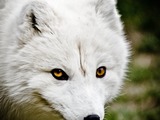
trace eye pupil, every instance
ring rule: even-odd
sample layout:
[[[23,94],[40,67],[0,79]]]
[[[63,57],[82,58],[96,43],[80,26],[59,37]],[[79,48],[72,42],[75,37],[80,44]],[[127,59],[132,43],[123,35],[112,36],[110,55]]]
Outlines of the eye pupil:
[[[99,67],[96,72],[96,76],[97,78],[101,78],[105,76],[106,71],[106,67],[102,66],[103,67]]]
[[[99,69],[97,73],[100,74],[100,75],[104,73],[104,71],[101,67],[101,69]]]
[[[54,74],[55,76],[60,77],[64,74],[59,70],[57,71],[55,71]]]

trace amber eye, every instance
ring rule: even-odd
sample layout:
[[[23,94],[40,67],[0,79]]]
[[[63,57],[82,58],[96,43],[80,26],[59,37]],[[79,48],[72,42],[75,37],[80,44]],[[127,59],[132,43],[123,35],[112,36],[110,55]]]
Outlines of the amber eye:
[[[106,67],[102,66],[98,68],[96,72],[96,76],[97,78],[101,78],[105,76],[106,72]]]
[[[68,80],[69,77],[62,69],[56,68],[52,70],[51,73],[54,78],[58,80]]]

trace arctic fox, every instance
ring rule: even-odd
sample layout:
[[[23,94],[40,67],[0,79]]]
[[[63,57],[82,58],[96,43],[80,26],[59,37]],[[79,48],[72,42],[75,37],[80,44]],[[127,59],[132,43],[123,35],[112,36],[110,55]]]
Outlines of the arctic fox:
[[[120,17],[116,9],[116,0],[0,0],[0,84],[0,120],[81,120],[103,120],[105,113],[104,108],[105,104],[109,102],[118,94],[123,83],[123,81],[128,62],[129,48],[124,35],[123,29],[123,25],[121,24]]]

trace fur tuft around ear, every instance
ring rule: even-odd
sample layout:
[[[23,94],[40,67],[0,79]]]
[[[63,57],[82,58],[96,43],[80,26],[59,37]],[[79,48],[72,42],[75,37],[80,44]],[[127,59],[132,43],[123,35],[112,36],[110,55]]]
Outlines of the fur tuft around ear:
[[[96,10],[97,14],[101,15],[104,19],[109,27],[112,29],[114,29],[114,31],[118,31],[116,32],[121,34],[123,30],[123,27],[121,23],[120,16],[118,13],[117,8],[116,10],[116,6],[117,0],[98,0],[96,7]]]
[[[23,30],[27,29],[32,31],[33,32],[41,32],[40,27],[44,21],[43,22],[43,18],[42,16],[46,17],[43,15],[45,15],[43,11],[44,10],[45,12],[46,4],[39,2],[32,2],[30,3],[29,3],[25,6],[22,8],[20,15],[21,19],[18,21],[18,25],[21,27],[19,28],[24,27]]]
[[[20,18],[17,22],[17,27],[18,27],[20,43],[22,44],[26,44],[26,43],[29,39],[30,41],[33,36],[42,34],[44,32],[52,32],[51,28],[50,26],[55,23],[56,16],[54,12],[47,3],[39,1],[36,1],[29,3],[23,7],[20,13]]]
[[[51,9],[50,5],[44,1],[34,1],[29,3],[23,7],[22,8],[19,15],[20,19],[17,22],[17,28],[20,33],[19,35],[20,43],[21,44],[25,44],[29,41],[27,40],[31,40],[33,36],[43,34],[41,33],[48,32],[53,33],[53,32],[50,26],[54,25],[57,18],[56,14],[54,13],[53,9]]]

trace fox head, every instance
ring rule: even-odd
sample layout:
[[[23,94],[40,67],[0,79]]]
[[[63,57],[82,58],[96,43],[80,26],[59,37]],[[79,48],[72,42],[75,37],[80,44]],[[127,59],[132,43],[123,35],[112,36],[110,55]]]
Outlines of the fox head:
[[[128,61],[128,45],[125,39],[121,22],[115,6],[116,4],[115,0],[62,0],[54,1],[36,1],[30,2],[22,6],[14,20],[14,27],[9,31],[13,31],[15,39],[13,43],[15,47],[11,44],[8,54],[10,54],[6,58],[7,68],[6,66],[7,72],[6,77],[9,94],[18,105],[25,104],[25,109],[29,111],[34,108],[43,110],[47,119],[54,119],[51,117],[55,110],[62,115],[61,118],[68,120],[103,120],[105,111],[104,108],[105,104],[109,102],[118,94],[123,82]],[[42,111],[37,116],[42,117]]]

